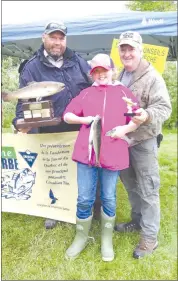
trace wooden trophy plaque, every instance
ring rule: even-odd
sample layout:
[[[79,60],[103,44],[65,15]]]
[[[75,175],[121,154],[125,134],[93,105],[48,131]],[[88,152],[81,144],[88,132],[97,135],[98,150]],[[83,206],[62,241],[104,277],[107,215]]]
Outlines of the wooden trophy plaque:
[[[60,124],[61,120],[61,117],[54,117],[54,112],[53,108],[52,101],[48,100],[44,101],[34,102],[27,102],[22,104],[22,106],[23,114],[24,118],[18,120],[18,124],[16,125],[17,129],[25,128],[32,127],[30,128],[35,128],[47,126],[52,126]]]

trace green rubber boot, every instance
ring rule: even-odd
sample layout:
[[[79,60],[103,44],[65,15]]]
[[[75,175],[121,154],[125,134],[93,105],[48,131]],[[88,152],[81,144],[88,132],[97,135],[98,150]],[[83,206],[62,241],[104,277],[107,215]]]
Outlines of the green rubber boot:
[[[79,219],[77,216],[76,221],[76,234],[74,239],[71,245],[67,250],[65,256],[68,259],[73,259],[77,257],[86,246],[87,244],[88,239],[88,235],[91,225],[92,220],[92,216],[91,216],[86,219]]]
[[[114,253],[112,239],[113,232],[115,220],[115,215],[114,217],[110,217],[106,215],[103,211],[103,209],[101,209],[101,248],[102,260],[105,261],[112,261],[114,258]]]

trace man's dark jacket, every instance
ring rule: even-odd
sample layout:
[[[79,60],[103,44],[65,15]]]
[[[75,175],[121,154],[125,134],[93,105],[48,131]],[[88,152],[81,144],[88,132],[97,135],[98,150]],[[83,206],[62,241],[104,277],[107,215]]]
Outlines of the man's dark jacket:
[[[51,64],[44,55],[44,46],[42,45],[35,55],[26,63],[21,72],[20,77],[20,88],[27,86],[29,82],[36,81],[36,82],[47,81],[52,81],[61,82],[65,84],[65,89],[59,93],[53,95],[42,99],[45,100],[51,100],[53,103],[54,113],[55,117],[63,116],[62,115],[66,107],[74,97],[75,97],[79,94],[81,90],[90,86],[91,85],[87,77],[90,67],[86,61],[76,53],[71,50],[72,49],[67,48],[63,56],[63,64],[61,68],[58,68]],[[55,132],[74,131],[79,129],[79,125],[70,125],[62,121],[58,126],[54,126],[42,127],[38,129],[33,129],[28,133],[48,133]],[[22,105],[22,100],[19,100],[16,107],[16,117],[12,120],[15,127],[17,119],[23,118]]]

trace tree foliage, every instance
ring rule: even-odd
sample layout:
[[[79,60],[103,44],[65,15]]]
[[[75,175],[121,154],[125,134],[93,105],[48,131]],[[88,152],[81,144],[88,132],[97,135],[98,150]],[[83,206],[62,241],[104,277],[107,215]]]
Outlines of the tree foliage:
[[[19,85],[19,76],[18,69],[20,61],[19,58],[16,57],[4,56],[2,60],[2,67],[1,71],[2,79],[1,78],[2,86],[2,91],[6,92],[10,92],[15,90],[18,89]],[[3,102],[2,105],[2,127],[5,128],[10,128],[12,123],[12,119],[15,117],[15,113],[16,101],[12,101],[14,102]]]
[[[19,58],[16,57],[4,56],[2,60],[2,91],[13,91],[17,89],[18,87],[19,76],[18,75],[18,67],[20,62]]]
[[[163,77],[167,86],[168,91],[170,96],[172,107],[172,113],[170,118],[165,122],[164,127],[169,128],[177,127],[178,126],[177,113],[177,62],[167,62],[166,64],[166,68],[163,74]]]
[[[128,4],[126,4],[127,8],[128,8],[133,11],[153,11],[158,12],[173,11],[177,11],[177,1],[145,1],[139,0],[137,1],[128,1]]]

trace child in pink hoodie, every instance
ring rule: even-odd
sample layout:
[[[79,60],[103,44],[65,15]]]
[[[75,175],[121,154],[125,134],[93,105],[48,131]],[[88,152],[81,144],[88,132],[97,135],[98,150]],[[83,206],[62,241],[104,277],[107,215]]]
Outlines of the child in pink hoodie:
[[[82,124],[76,141],[73,154],[72,159],[77,162],[77,172],[78,192],[76,222],[76,234],[72,245],[66,250],[66,258],[76,258],[86,246],[92,219],[92,210],[96,194],[97,180],[100,179],[102,208],[101,213],[101,246],[102,260],[111,262],[114,258],[114,254],[112,242],[112,235],[115,221],[116,203],[116,187],[117,181],[120,171],[129,167],[129,162],[128,143],[123,137],[128,133],[137,129],[138,125],[127,119],[124,115],[127,111],[127,105],[123,98],[126,97],[136,103],[138,102],[132,92],[118,81],[113,82],[114,65],[109,56],[105,54],[98,54],[90,61],[91,67],[90,75],[94,81],[92,86],[83,90],[77,97],[73,99],[66,109],[63,116],[65,122],[72,124]],[[89,139],[91,126],[90,125],[97,114],[101,117],[101,140],[99,160],[99,166],[96,166],[96,156],[94,150],[92,150],[91,158],[89,155]],[[112,135],[107,137],[107,132],[114,129]]]

